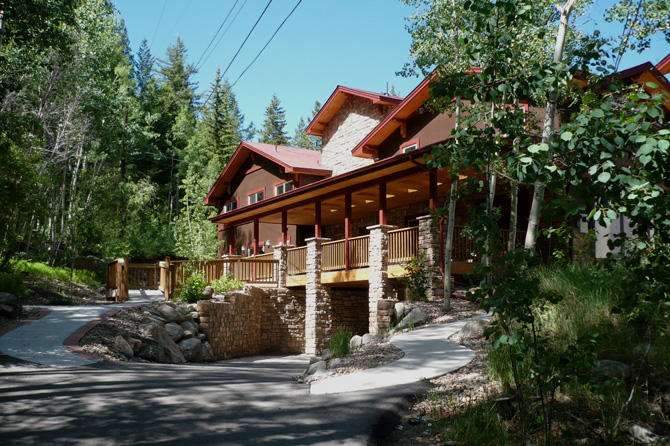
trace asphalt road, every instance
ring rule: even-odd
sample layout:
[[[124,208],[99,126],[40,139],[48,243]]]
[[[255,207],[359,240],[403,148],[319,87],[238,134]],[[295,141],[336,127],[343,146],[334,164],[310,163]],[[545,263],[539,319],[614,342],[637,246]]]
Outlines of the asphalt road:
[[[383,444],[385,438],[399,423],[399,412],[407,407],[413,396],[425,388],[421,383],[373,390],[332,395],[310,395],[308,385],[295,383],[290,378],[305,370],[306,357],[274,358],[246,358],[220,362],[210,365],[163,365],[139,363],[101,363],[75,368],[46,368],[5,356],[0,359],[0,443],[4,445],[195,445],[350,445]]]

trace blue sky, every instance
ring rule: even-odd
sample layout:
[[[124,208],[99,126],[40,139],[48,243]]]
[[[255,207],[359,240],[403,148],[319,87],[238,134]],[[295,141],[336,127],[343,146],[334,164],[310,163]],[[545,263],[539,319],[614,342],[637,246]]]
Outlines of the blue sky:
[[[272,95],[276,93],[286,111],[288,132],[291,137],[301,116],[309,117],[316,99],[324,103],[338,84],[378,92],[385,92],[392,83],[401,95],[407,95],[420,81],[416,78],[404,78],[396,75],[407,61],[410,39],[405,27],[413,10],[398,0],[304,0],[255,63],[240,79],[233,88],[248,125],[252,121],[259,128]],[[264,0],[239,0],[222,31],[209,50],[205,50],[234,4],[235,0],[113,0],[126,24],[132,50],[136,53],[142,39],[146,38],[155,57],[164,58],[167,47],[181,37],[189,52],[189,61],[194,64],[205,54],[195,78],[201,93],[208,89],[218,67],[224,71],[268,2]],[[256,55],[299,0],[274,0],[226,74],[232,84]],[[670,52],[670,46],[661,39],[655,39],[651,50],[641,56],[633,55],[622,62],[623,68],[648,60],[656,63]],[[603,2],[597,2],[588,20],[583,24],[585,28],[602,27]]]

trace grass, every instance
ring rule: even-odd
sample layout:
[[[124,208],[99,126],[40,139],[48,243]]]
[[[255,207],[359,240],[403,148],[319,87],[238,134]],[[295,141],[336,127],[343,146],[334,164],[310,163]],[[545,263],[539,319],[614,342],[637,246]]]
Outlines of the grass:
[[[348,354],[350,349],[349,346],[350,341],[353,336],[353,332],[349,328],[340,326],[330,339],[330,343],[329,348],[332,353],[332,357],[342,357]]]
[[[56,267],[52,267],[40,262],[31,262],[23,260],[16,261],[11,261],[11,267],[15,273],[25,273],[41,275],[55,278],[66,281],[71,280],[93,286],[100,286],[99,282],[94,279],[95,273],[88,270],[84,270]]]

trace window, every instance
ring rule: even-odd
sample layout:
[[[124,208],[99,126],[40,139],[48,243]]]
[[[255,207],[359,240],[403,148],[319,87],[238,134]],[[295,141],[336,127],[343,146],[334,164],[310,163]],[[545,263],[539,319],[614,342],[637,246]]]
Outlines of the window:
[[[416,150],[420,148],[420,142],[419,138],[415,138],[415,139],[410,140],[400,145],[400,152],[403,153],[407,153]]]
[[[253,192],[248,195],[248,204],[251,205],[263,200],[264,198],[264,193],[265,191],[266,190],[263,189]]]
[[[293,181],[288,181],[277,185],[275,185],[275,196],[291,191],[293,188]]]
[[[237,209],[238,205],[238,201],[239,200],[235,199],[229,202],[224,205],[224,213],[227,213]]]

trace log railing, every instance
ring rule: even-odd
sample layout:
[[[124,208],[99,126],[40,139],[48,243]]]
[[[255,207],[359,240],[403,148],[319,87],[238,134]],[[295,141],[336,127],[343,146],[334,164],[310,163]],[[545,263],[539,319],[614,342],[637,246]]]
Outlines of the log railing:
[[[405,263],[418,255],[418,248],[419,236],[418,227],[410,227],[406,228],[389,231],[388,236],[388,240],[389,264]]]
[[[287,250],[287,275],[294,275],[305,274],[307,271],[307,247],[305,246],[293,248]]]

